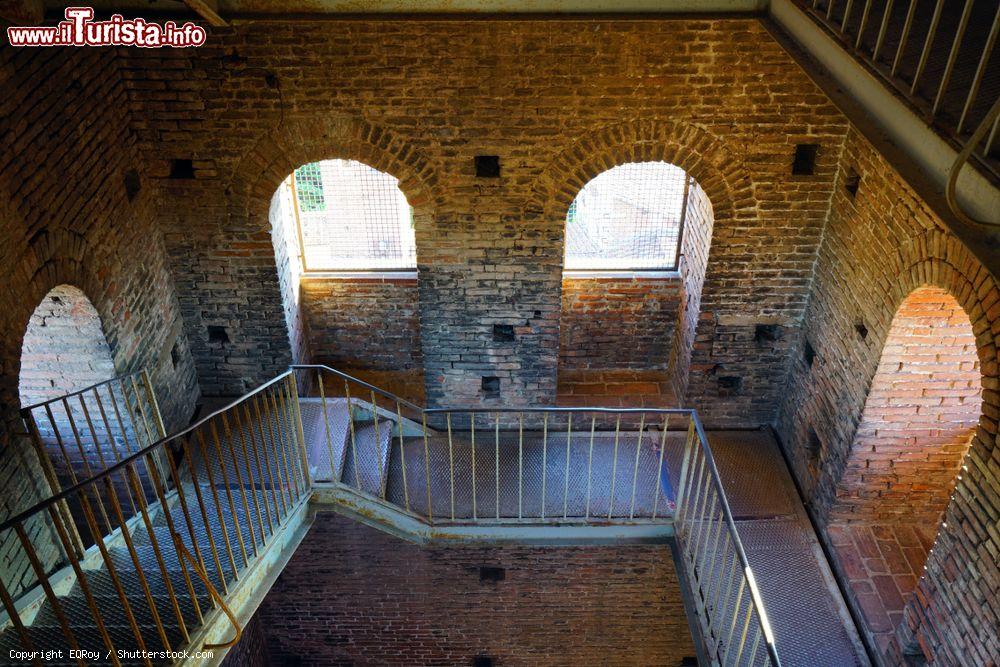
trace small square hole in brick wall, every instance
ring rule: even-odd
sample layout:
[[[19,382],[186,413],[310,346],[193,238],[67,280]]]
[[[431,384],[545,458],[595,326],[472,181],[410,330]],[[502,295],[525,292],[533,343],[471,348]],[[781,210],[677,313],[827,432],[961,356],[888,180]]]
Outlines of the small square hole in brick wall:
[[[717,380],[721,396],[737,394],[742,388],[742,382],[743,378],[738,376],[719,376]]]
[[[795,148],[794,156],[792,166],[792,175],[813,175],[815,172],[816,159],[819,147],[819,144],[798,144]]]
[[[496,664],[493,657],[487,656],[477,656],[473,658],[472,667],[492,667]]]
[[[682,658],[680,665],[682,667],[698,667],[698,662],[697,657],[693,656],[686,656]]]
[[[479,569],[479,578],[481,582],[499,582],[505,580],[505,569],[500,567],[492,566],[481,566]]]
[[[493,324],[493,340],[496,342],[515,342],[515,337],[514,326],[506,324]]]
[[[482,376],[481,387],[483,392],[489,394],[498,394],[500,391],[500,378],[491,376]]]
[[[814,364],[815,358],[815,352],[810,342],[806,340],[803,347],[803,358],[808,366],[810,367]]]
[[[817,433],[813,428],[809,428],[807,436],[807,454],[810,462],[814,464],[819,461],[822,451],[822,443]]]
[[[478,155],[474,157],[476,176],[482,178],[500,178],[500,160],[499,156],[493,155]]]
[[[844,188],[846,192],[851,199],[855,199],[860,186],[861,178],[854,170],[849,170],[845,176],[844,181]]]
[[[229,344],[230,339],[224,326],[211,325],[207,327],[208,333],[208,337],[209,343],[224,344]]]
[[[855,329],[859,337],[864,341],[867,337],[869,332],[866,326],[863,322],[855,323]]]
[[[170,355],[172,366],[176,369],[180,361],[180,353],[179,344],[176,340],[171,347]]]
[[[195,179],[195,174],[192,159],[171,159],[169,178],[172,179]]]
[[[141,180],[137,170],[131,169],[125,172],[124,179],[123,178],[125,192],[128,200],[131,202],[137,197],[141,190]]]
[[[755,327],[755,342],[760,343],[777,341],[783,337],[783,329],[780,325],[774,324],[757,324]]]

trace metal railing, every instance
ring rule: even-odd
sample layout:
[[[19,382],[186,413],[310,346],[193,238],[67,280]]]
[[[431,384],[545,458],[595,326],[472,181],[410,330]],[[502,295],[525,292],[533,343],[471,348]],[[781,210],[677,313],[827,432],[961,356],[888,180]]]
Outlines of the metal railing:
[[[120,664],[117,651],[172,651],[179,648],[226,647],[235,642],[241,632],[224,600],[309,495],[311,484],[305,459],[294,374],[289,371],[177,434],[166,437],[147,436],[154,441],[89,474],[51,497],[0,523],[0,542],[8,555],[0,579],[0,600],[5,611],[0,638],[3,654],[15,648],[31,651],[53,648],[91,649],[102,646],[112,664]],[[212,613],[226,615],[234,625],[235,637],[226,643],[191,646]],[[87,425],[92,437],[123,437],[129,427],[109,428],[102,434]],[[137,388],[145,373],[114,380],[121,386]],[[84,447],[81,430],[70,428],[76,445]],[[148,384],[144,382],[152,408],[156,405]],[[73,410],[66,410],[67,424],[73,423]],[[151,653],[138,659],[151,665]],[[70,396],[89,396],[90,388]],[[136,411],[135,393],[127,393]],[[10,646],[14,635],[21,646]]]
[[[709,660],[718,665],[781,665],[755,578],[739,536],[707,438],[696,412],[690,409],[542,408],[426,409],[324,365],[296,365],[294,371],[311,375],[298,383],[314,387],[311,411],[318,426],[307,430],[308,459],[316,466],[316,479],[344,487],[431,524],[593,523],[673,522],[678,547]],[[381,439],[360,437],[357,422],[371,423],[371,436],[381,433]],[[369,465],[370,476],[349,473]],[[311,397],[302,397],[304,409]]]
[[[24,650],[104,647],[117,665],[116,649],[157,651],[232,645],[241,631],[225,601],[278,532],[311,495],[315,477],[430,524],[479,523],[624,524],[674,521],[680,563],[692,598],[708,659],[714,664],[780,664],[764,609],[703,429],[694,410],[586,408],[427,409],[326,366],[297,366],[177,434],[157,439],[0,524],[0,542],[27,564],[0,572],[0,599],[6,612],[0,650],[7,651],[13,636]],[[223,644],[206,644],[201,633],[210,612],[230,618],[236,636]],[[114,381],[135,389],[146,386],[153,410],[156,404],[144,374]],[[10,573],[27,569],[31,580],[10,581]],[[122,436],[127,429],[107,428],[105,434]]]
[[[955,167],[960,169],[966,158],[973,157],[996,178],[1000,175],[1000,163],[997,158],[1000,117],[992,110],[1000,96],[1000,72],[991,62],[1000,31],[1000,4],[990,1],[964,0],[795,0],[805,12],[834,35],[845,49],[867,65],[915,108],[926,120],[959,146],[969,146],[968,155]]]

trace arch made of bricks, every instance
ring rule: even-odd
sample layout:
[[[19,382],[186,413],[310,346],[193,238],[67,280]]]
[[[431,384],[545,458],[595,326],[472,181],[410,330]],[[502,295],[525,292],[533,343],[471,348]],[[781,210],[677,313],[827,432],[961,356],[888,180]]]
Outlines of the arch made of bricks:
[[[740,158],[719,138],[704,128],[686,122],[648,119],[598,127],[557,155],[536,179],[525,207],[525,218],[550,220],[554,229],[557,224],[563,241],[565,237],[565,220],[569,208],[580,189],[597,175],[622,164],[637,162],[662,161],[678,166],[697,182],[710,204],[712,217],[702,235],[707,246],[705,254],[695,259],[700,266],[687,268],[698,277],[689,285],[685,279],[685,292],[689,289],[693,292],[685,296],[668,361],[672,387],[677,399],[682,401],[687,390],[691,364],[698,338],[695,328],[705,326],[698,317],[702,296],[711,282],[712,264],[712,239],[718,232],[737,225],[756,216],[754,188],[752,181]],[[685,261],[690,261],[685,251]]]
[[[990,520],[977,499],[990,497],[998,483],[995,466],[990,463],[996,457],[1000,393],[1000,282],[954,237],[934,228],[915,237],[885,261],[871,286],[872,294],[882,295],[882,320],[877,326],[884,344],[892,319],[907,296],[922,286],[936,286],[948,292],[968,315],[976,341],[983,391],[979,420],[963,462],[963,469],[927,559],[925,572],[907,606],[904,625],[898,630],[902,646],[920,645],[928,658],[942,664],[958,664],[957,655],[982,655],[987,619],[971,602],[987,605],[991,591],[989,582],[996,579],[997,536],[988,530]],[[930,620],[933,629],[923,626]]]
[[[904,298],[892,319],[844,471],[839,481],[829,519],[871,522],[937,522],[947,502],[981,412],[981,374],[971,324],[964,309],[945,288],[925,284],[913,290]],[[950,386],[926,386],[932,375],[936,385],[946,382]]]

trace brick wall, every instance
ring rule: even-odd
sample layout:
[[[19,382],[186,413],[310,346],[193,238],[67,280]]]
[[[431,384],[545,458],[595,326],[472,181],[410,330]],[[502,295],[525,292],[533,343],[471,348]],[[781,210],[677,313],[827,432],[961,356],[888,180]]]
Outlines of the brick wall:
[[[803,338],[796,342],[793,368],[777,426],[796,474],[808,494],[814,515],[824,521],[848,461],[866,400],[895,313],[908,295],[925,286],[939,287],[956,299],[971,322],[982,376],[982,409],[954,496],[944,513],[944,523],[927,560],[927,570],[917,586],[908,614],[924,653],[938,664],[957,664],[956,654],[969,664],[989,664],[1000,652],[995,631],[997,616],[991,601],[995,598],[997,536],[988,527],[999,505],[995,464],[998,408],[998,344],[1000,340],[1000,291],[995,280],[941,224],[928,208],[856,131],[848,137],[829,220],[816,268],[816,276]],[[856,195],[842,186],[851,173],[862,177]],[[888,664],[900,661],[897,647]],[[858,325],[863,325],[868,335],[862,336]],[[843,574],[844,565],[834,562]]]
[[[562,310],[560,320],[560,349],[559,370],[604,369],[624,369],[649,370],[666,368],[682,292],[679,278],[585,278],[564,276],[562,282]]]
[[[265,633],[267,650],[270,664],[464,665],[478,655],[493,657],[495,665],[611,664],[620,665],[679,665],[684,657],[694,655],[671,555],[667,546],[537,548],[533,547],[430,547],[414,545],[334,514],[322,513],[257,612],[258,629]],[[504,579],[498,582],[480,581],[481,566],[504,568]]]
[[[899,520],[936,526],[947,504],[981,413],[981,371],[970,320],[953,296],[939,287],[922,287],[908,294],[893,318],[850,453],[830,514],[831,519],[878,521]]]
[[[117,371],[149,367],[168,427],[175,428],[187,420],[197,395],[197,382],[167,264],[163,240],[156,226],[157,204],[130,126],[130,103],[124,89],[115,51],[106,49],[0,49],[0,85],[6,93],[0,101],[0,131],[6,139],[0,166],[0,291],[0,403],[4,407],[0,419],[0,517],[25,508],[48,493],[31,448],[17,433],[21,431],[16,414],[23,338],[34,310],[52,288],[63,284],[79,288],[95,306]],[[12,543],[4,537],[0,557],[9,589],[28,583],[25,563],[14,554]],[[53,538],[42,525],[29,526],[45,560],[56,556],[43,544]]]
[[[566,209],[582,183],[617,163],[661,159],[681,165],[699,181],[715,209],[716,227],[706,270],[690,385],[711,424],[770,422],[785,374],[788,347],[754,342],[752,357],[741,343],[761,319],[797,331],[847,122],[754,19],[592,22],[584,30],[574,21],[350,21],[249,24],[213,34],[204,47],[183,51],[123,51],[123,70],[136,112],[134,127],[151,159],[150,172],[164,179],[163,224],[189,336],[206,394],[237,393],[283,368],[292,357],[267,219],[272,194],[289,171],[305,162],[330,157],[357,159],[396,176],[415,211],[421,339],[427,398],[432,403],[533,403],[553,401],[559,355],[562,243]],[[799,142],[820,144],[816,174],[790,177],[793,147]],[[479,153],[500,155],[502,173],[499,179],[476,178],[472,158]],[[170,158],[192,158],[194,179],[167,179]],[[208,344],[206,326],[225,326],[231,343],[221,348]],[[515,342],[493,342],[494,323],[518,328]],[[483,376],[500,378],[500,400],[481,391]],[[742,377],[742,387],[718,391],[719,377]]]

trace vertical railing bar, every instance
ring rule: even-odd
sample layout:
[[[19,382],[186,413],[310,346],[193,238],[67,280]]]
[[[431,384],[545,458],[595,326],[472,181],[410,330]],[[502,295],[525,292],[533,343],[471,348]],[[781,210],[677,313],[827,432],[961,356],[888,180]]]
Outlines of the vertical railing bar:
[[[61,402],[66,412],[68,421],[78,450],[81,456],[83,464],[87,477],[91,477],[94,473],[90,464],[77,427],[67,400],[64,396]],[[101,495],[98,492],[97,499],[97,503],[109,532],[113,530]]]
[[[24,420],[28,427],[31,439],[41,466],[49,484],[53,495],[60,493],[62,489],[50,456],[46,451],[33,413]],[[70,529],[74,542],[75,553],[82,558],[85,551],[82,539],[65,499],[58,503],[59,509]]]
[[[282,448],[279,438],[275,435],[277,431],[272,423],[273,419],[269,417],[264,420],[260,410],[260,404],[263,403],[265,414],[269,409],[267,396],[260,396],[255,393],[254,398],[257,415],[260,421],[262,430],[266,426],[271,450],[267,458],[273,459],[274,467],[276,469],[282,503],[283,517],[289,512],[293,502],[290,485],[290,479],[287,468],[283,466]]]
[[[175,462],[169,451],[167,453],[167,459],[177,492],[177,497],[182,510],[188,532],[200,567],[205,569],[205,561],[202,555],[192,521],[183,486],[183,482],[180,476]],[[184,452],[183,442],[181,443],[181,450],[180,452],[183,458]]]
[[[52,427],[56,440],[58,446],[62,455],[73,485],[78,484],[78,479],[64,442],[59,428],[51,408],[51,403],[46,403],[44,407],[47,417]]]
[[[246,469],[248,488],[244,488],[244,498],[247,491],[251,492],[258,521],[261,545],[267,544],[267,534],[264,527],[264,522],[257,491],[245,432],[239,422],[239,406],[235,406],[233,410],[234,420],[239,437]],[[223,426],[227,434],[227,438],[231,438],[233,430],[229,422],[228,415],[224,412],[222,416]],[[255,554],[257,549],[255,542]]]
[[[243,406],[246,419],[246,423],[255,446],[254,451],[255,460],[259,469],[261,468],[260,459],[263,458],[267,476],[265,483],[270,482],[270,493],[265,493],[265,508],[268,512],[268,521],[271,534],[275,533],[274,524],[280,525],[284,507],[284,499],[278,482],[276,482],[267,448],[267,437],[264,431],[264,426],[260,414],[259,406],[254,398],[245,402]],[[269,495],[274,509],[273,524],[266,499]],[[250,403],[252,403],[257,417],[256,428],[250,410]],[[257,433],[258,429],[260,434],[259,451],[257,445]]]
[[[208,478],[208,487],[214,502],[215,509],[219,519],[219,524],[226,547],[226,554],[233,571],[235,580],[238,580],[237,568],[233,551],[221,506],[216,489],[216,485],[212,471],[207,459],[207,450],[202,432],[199,428],[196,432],[198,446],[205,464],[205,472]],[[211,526],[208,522],[206,517],[205,527],[207,532],[211,533]],[[199,503],[203,504],[203,500],[199,493]]]
[[[308,493],[312,485],[312,478],[309,465],[301,409],[301,404],[296,376],[294,372],[288,375],[285,385],[285,391],[288,396],[290,417],[295,427],[294,433],[298,441],[299,463],[302,468],[302,480],[304,487],[303,493]]]
[[[372,389],[371,394],[373,425],[375,433],[375,454],[379,477],[379,497],[385,499],[385,488],[384,469],[381,452],[381,445],[379,425],[377,401],[375,392]],[[390,431],[389,445],[391,446],[391,433]]]
[[[98,408],[101,419],[108,437],[109,444],[114,454],[116,463],[121,461],[122,457],[116,443],[114,435],[101,400],[98,388],[94,388],[94,395]],[[129,502],[133,516],[136,512],[136,506],[134,496],[133,498],[131,490],[126,484],[126,492],[129,498]]]
[[[617,463],[619,444],[621,417],[619,413],[616,420],[614,439],[610,485],[609,505],[607,518],[610,520],[613,514],[616,488],[617,467]]]
[[[160,438],[166,437],[166,432],[161,413],[153,391],[150,378],[147,369],[143,368],[140,373],[147,398],[147,402],[155,418],[158,429],[158,434]]]
[[[978,95],[979,90],[985,70],[1000,32],[1000,4],[998,4],[997,12],[981,56],[960,117],[956,129],[956,134],[960,135],[972,103]]]
[[[21,642],[22,648],[32,653],[32,662],[36,665],[42,664],[28,633],[21,619],[13,599],[0,576],[0,598],[11,622],[15,628]]]
[[[872,61],[876,62],[884,42],[885,35],[887,31],[889,20],[891,16],[894,2],[894,0],[886,0],[886,4],[883,15],[872,56]]]
[[[716,615],[716,620],[709,619],[709,627],[716,626],[716,631],[721,631],[717,624],[722,621],[722,613],[725,608],[726,602],[729,598],[736,571],[739,567],[739,563],[734,552],[732,562],[728,572],[728,576],[725,578],[726,584],[722,585],[723,576],[719,576],[720,584],[716,590],[712,604],[713,609],[720,610]],[[723,563],[729,563],[728,555],[732,547],[732,537],[728,530],[725,533],[726,542],[725,540],[724,548],[720,551],[723,555]]]
[[[685,522],[688,518],[689,513],[688,509],[691,504],[690,498],[693,494],[696,500],[700,493],[702,476],[706,460],[702,452],[696,445],[696,437],[693,430],[689,434],[692,443],[691,466],[689,470],[690,476],[687,488],[682,489],[684,496],[683,514]],[[696,466],[697,472],[694,471]]]
[[[432,493],[431,489],[429,457],[428,431],[426,413],[421,413],[422,423],[422,430],[424,454],[426,494],[427,500],[427,513],[429,521],[433,521]],[[357,472],[357,463],[355,457],[355,469]]]
[[[146,647],[142,633],[135,618],[127,595],[122,585],[112,558],[103,539],[97,539],[96,544],[106,567],[110,578],[134,636],[137,642],[139,649],[145,651]],[[87,498],[85,489],[81,489],[79,496],[85,520],[92,533],[98,530],[98,525],[89,500]],[[144,656],[145,665],[151,665],[149,658]]]
[[[573,412],[568,412],[567,417],[566,450],[564,473],[563,515],[563,519],[567,519],[568,509],[568,482],[570,463],[570,454],[572,435],[572,424]]]
[[[68,641],[72,649],[79,651],[79,647],[75,635],[71,629],[69,621],[50,583],[49,579],[25,530],[22,523],[16,522],[13,527],[23,548],[31,566],[35,573],[38,582],[41,586],[48,602],[57,618],[59,624],[64,635]],[[82,659],[78,657],[76,662],[81,666],[85,665]]]
[[[159,437],[165,437],[164,428],[159,416],[158,410],[156,410],[157,426],[157,431],[155,434],[150,432],[150,417],[146,415],[146,410],[140,397],[138,388],[134,373],[130,379],[144,429],[150,444],[154,443]],[[146,402],[150,407],[150,412],[154,412],[153,408],[155,401],[152,394],[152,390],[144,369],[141,373],[144,380],[146,398]],[[157,460],[156,465],[160,466],[162,463]]]
[[[446,414],[447,436],[448,441],[450,494],[450,508],[451,520],[455,521],[455,493],[454,470],[453,440],[452,433],[452,416],[450,412]]]
[[[86,392],[77,394],[85,420],[88,429],[93,440],[95,451],[102,467],[102,471],[107,469],[108,465],[101,448],[98,436],[88,409],[83,398]],[[128,491],[129,486],[126,472],[122,471],[122,480],[125,484],[126,490]],[[92,474],[90,469],[88,465],[88,474]],[[128,493],[130,500],[132,500],[132,494]],[[136,509],[133,503],[133,514]]]
[[[855,41],[854,46],[855,51],[860,51],[860,48],[863,35],[866,28],[870,12],[871,0],[865,0],[865,4],[862,13],[862,15],[858,31]]]
[[[655,482],[655,487],[654,500],[651,518],[655,520],[657,516],[658,502],[661,492],[662,483],[663,467],[669,423],[669,415],[664,417],[661,438],[657,472]],[[675,504],[675,513],[676,511],[676,502]]]
[[[692,541],[695,543],[696,547],[700,546],[700,538],[703,532],[704,524],[708,506],[709,494],[715,491],[707,465],[703,470],[705,481],[699,484],[704,488],[695,502],[695,509],[697,520],[697,524],[691,527]],[[697,530],[697,536],[693,535]]]
[[[500,519],[500,468],[499,459],[500,441],[499,437],[500,419],[499,413],[495,413],[495,511],[496,519]]]
[[[634,511],[635,505],[638,470],[643,434],[645,423],[646,414],[642,413],[640,421],[639,433],[636,445],[636,453],[634,465],[629,515],[630,520],[634,519]],[[659,480],[654,480],[654,488],[658,488]]]
[[[164,583],[167,595],[173,609],[183,639],[185,643],[190,641],[184,618],[164,559],[147,508],[144,494],[132,463],[127,463],[123,469],[123,475],[127,478],[125,483],[131,483],[139,501],[139,512]],[[126,531],[126,527],[121,509],[110,478],[105,476],[104,481],[112,497],[112,501],[116,514],[122,523],[122,531]]]
[[[832,17],[835,0],[829,0],[828,2],[826,14],[826,19],[832,23]]]
[[[847,0],[844,13],[841,24],[840,32],[846,35],[846,26],[849,20],[849,19],[853,4],[853,0]]]
[[[709,587],[709,594],[720,587],[721,583],[721,576],[715,577],[715,571],[719,550],[719,541],[723,531],[724,518],[720,516],[716,524],[714,537],[711,539],[712,545],[708,553],[712,556],[709,562],[709,568],[708,570],[712,577]]]
[[[741,607],[743,594],[747,585],[747,581],[744,575],[740,580],[740,584],[735,603],[729,630],[726,638],[723,643],[727,650],[732,643],[733,638],[735,631],[737,622],[739,618],[739,612]],[[723,638],[720,634],[720,640]]]
[[[220,559],[209,519],[206,505],[201,490],[199,481],[195,471],[194,458],[191,452],[190,437],[181,441],[182,449],[192,480],[192,486],[195,492],[197,502],[202,518],[205,531],[208,538],[210,550],[219,575],[224,596],[228,594],[228,585]],[[197,540],[193,537],[193,543],[197,545]]]
[[[164,518],[171,536],[178,534],[166,497],[165,486],[155,464],[152,460],[152,454],[148,452],[144,458],[147,471],[150,475],[155,494],[160,503]],[[187,564],[180,554],[176,554],[181,567],[182,574],[199,623],[203,623],[203,617],[190,575]],[[169,451],[164,448],[164,452],[169,459]],[[181,491],[178,490],[178,497]]]
[[[518,413],[519,424],[518,447],[518,518],[522,519],[522,503],[523,481],[523,412]]]
[[[949,52],[945,67],[931,110],[931,117],[936,116],[941,100],[953,74],[955,62],[957,58],[961,43],[968,25],[970,15],[973,3],[973,0],[966,0],[956,31],[952,46]]]
[[[548,430],[547,425],[548,417],[548,413],[543,413],[543,445],[542,468],[541,472],[542,476],[541,493],[541,510],[540,515],[541,519],[545,519],[546,489],[547,467],[547,440]]]
[[[736,658],[736,664],[738,665],[741,660],[747,637],[751,619],[753,618],[755,609],[752,598],[748,602],[748,607],[744,622],[740,640],[737,651]]]
[[[585,517],[588,521],[590,517],[591,492],[592,484],[592,460],[594,443],[596,420],[596,415],[592,415],[589,443],[587,474],[586,505],[585,506]]]
[[[250,534],[251,544],[255,559],[258,554],[258,548],[251,510],[247,498],[247,488],[243,480],[243,476],[239,466],[239,462],[233,442],[233,435],[224,411],[221,417],[226,444],[232,461],[237,483],[245,513],[245,521]],[[216,420],[213,420],[211,427],[217,443],[219,442],[216,424]],[[239,523],[234,515],[234,523],[239,529]]]
[[[470,422],[471,458],[472,478],[471,476],[472,495],[472,513],[474,522],[478,519],[477,504],[477,477],[476,454],[476,441],[475,437],[476,425],[476,413],[472,412]]]
[[[914,76],[909,94],[914,95],[927,62],[930,50],[935,37],[943,6],[945,0],[937,0],[932,18]]]
[[[108,383],[107,387],[113,411],[121,433],[125,450],[127,455],[133,453],[132,447],[128,437],[128,427],[122,415],[122,411],[118,404],[118,400],[114,391],[114,384]],[[122,401],[128,400],[127,399],[119,381],[119,388],[122,392]],[[136,451],[142,448],[137,433]],[[126,404],[126,415],[129,407]],[[130,422],[134,424],[130,416]]]
[[[330,427],[327,400],[325,395],[324,380],[321,369],[317,368],[316,373],[321,401],[324,424],[325,437],[330,461],[330,466],[331,480],[334,482],[340,481],[337,479]],[[350,411],[348,408],[348,418],[350,418]]]
[[[763,634],[762,630],[759,626],[755,626],[754,631],[754,640],[749,654],[749,664],[754,665],[756,661],[755,658],[760,644],[760,640]]]
[[[300,492],[297,477],[294,472],[294,458],[288,453],[288,446],[287,427],[282,429],[281,414],[276,396],[277,389],[272,387],[262,395],[265,401],[269,400],[272,417],[268,421],[269,425],[273,425],[273,430],[276,435],[275,442],[279,459],[283,465],[289,506],[294,506]]]
[[[896,51],[890,70],[890,76],[895,77],[904,51],[908,41],[918,0],[910,0],[910,2]]]
[[[235,503],[225,461],[223,455],[222,448],[215,419],[212,419],[208,424],[218,459],[219,468],[223,481],[223,487],[230,511],[230,515],[245,566],[249,566],[249,560]],[[202,430],[198,429],[199,439],[203,443]],[[206,467],[210,472],[211,466],[207,464],[208,456],[206,452]],[[211,472],[209,476],[211,481]]]
[[[360,475],[360,470],[358,460],[356,434],[356,429],[353,416],[353,406],[349,387],[349,383],[345,378],[344,382],[345,388],[345,395],[347,403],[349,429],[355,484],[356,489],[360,491],[361,486]],[[424,435],[426,444],[426,418],[424,421]],[[429,483],[429,469],[428,471],[428,485]]]
[[[106,476],[103,481],[111,498],[111,504],[121,530],[121,534],[133,563],[136,575],[142,588],[160,639],[167,651],[172,650],[169,640],[141,563],[135,548],[130,531],[114,494],[111,480]]]
[[[281,434],[281,451],[284,458],[289,479],[289,485],[292,490],[294,502],[297,502],[303,492],[301,485],[303,480],[298,469],[299,464],[295,455],[297,448],[295,443],[296,437],[294,419],[291,414],[288,400],[286,395],[288,386],[285,380],[272,386],[267,393],[270,397],[274,411],[276,431]]]
[[[397,424],[399,440],[403,485],[405,509],[410,512],[410,504],[408,488],[407,469],[406,464],[403,428],[403,418],[401,412],[401,406],[399,400],[396,400]]]

